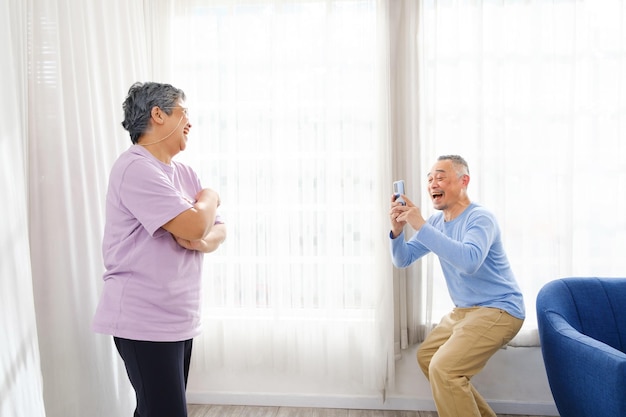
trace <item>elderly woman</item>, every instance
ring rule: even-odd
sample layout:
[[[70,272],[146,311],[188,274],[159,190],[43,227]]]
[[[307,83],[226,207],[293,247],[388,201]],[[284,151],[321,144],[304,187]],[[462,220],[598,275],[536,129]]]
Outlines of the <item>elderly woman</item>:
[[[226,238],[226,230],[216,211],[221,201],[215,191],[202,187],[196,173],[189,167],[173,160],[174,156],[185,149],[191,127],[183,91],[167,84],[149,82],[132,84],[123,105],[124,115],[123,127],[129,132],[133,145],[119,156],[111,171],[106,201],[106,221],[103,240],[103,255],[105,268],[103,292],[93,322],[94,332],[112,335],[136,394],[137,402],[134,417],[187,417],[185,393],[193,340],[200,332],[200,294],[203,254],[214,251]]]

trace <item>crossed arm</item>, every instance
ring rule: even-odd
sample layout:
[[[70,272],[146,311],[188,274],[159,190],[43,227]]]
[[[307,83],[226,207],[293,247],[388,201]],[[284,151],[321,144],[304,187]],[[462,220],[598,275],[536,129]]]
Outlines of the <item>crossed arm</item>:
[[[204,188],[195,197],[195,202],[191,208],[181,213],[170,221],[163,225],[163,228],[172,234],[179,245],[187,249],[208,253],[216,250],[226,237],[226,228],[224,224],[219,223],[215,223],[217,208],[220,203],[219,196],[214,190]]]
[[[204,238],[197,240],[190,240],[181,238],[174,235],[175,238],[178,244],[186,249],[199,251],[205,253],[209,253],[215,251],[226,238],[226,226],[221,223],[213,225],[208,234]]]

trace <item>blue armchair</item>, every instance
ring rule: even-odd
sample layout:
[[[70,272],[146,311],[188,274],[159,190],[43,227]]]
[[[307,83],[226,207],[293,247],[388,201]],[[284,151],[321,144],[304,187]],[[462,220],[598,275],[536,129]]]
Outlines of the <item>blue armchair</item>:
[[[564,278],[549,282],[539,291],[536,302],[539,334],[544,362],[551,391],[561,417],[626,417],[626,278]]]

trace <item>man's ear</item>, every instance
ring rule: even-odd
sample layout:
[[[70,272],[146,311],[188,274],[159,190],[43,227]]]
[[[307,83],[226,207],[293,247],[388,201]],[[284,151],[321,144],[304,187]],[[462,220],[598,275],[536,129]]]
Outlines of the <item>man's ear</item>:
[[[466,174],[465,173],[462,177],[462,182],[463,186],[467,187],[470,181],[470,176]]]

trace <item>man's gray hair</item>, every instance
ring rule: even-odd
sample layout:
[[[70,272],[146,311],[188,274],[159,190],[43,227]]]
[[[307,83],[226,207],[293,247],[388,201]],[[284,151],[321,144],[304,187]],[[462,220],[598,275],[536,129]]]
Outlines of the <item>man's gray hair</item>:
[[[459,178],[464,175],[469,175],[469,168],[467,163],[465,159],[459,155],[443,155],[438,157],[438,161],[451,160]]]

